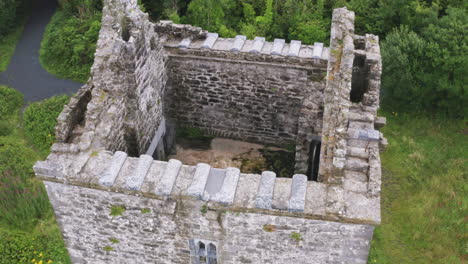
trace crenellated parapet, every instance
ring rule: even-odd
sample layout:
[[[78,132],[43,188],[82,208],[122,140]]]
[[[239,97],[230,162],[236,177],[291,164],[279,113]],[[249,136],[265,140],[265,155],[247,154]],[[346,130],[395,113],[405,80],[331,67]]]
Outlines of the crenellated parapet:
[[[170,56],[195,56],[206,59],[221,59],[242,61],[245,63],[270,63],[281,64],[288,67],[292,67],[325,68],[329,53],[329,48],[325,47],[323,43],[317,42],[312,45],[304,45],[301,41],[295,40],[288,43],[283,39],[276,39],[272,42],[266,41],[264,37],[256,37],[252,40],[247,39],[246,36],[239,35],[234,38],[221,38],[218,33],[213,33],[205,32],[198,34],[186,33],[188,34],[178,34],[166,33],[167,31],[163,31],[163,43]],[[162,21],[156,25],[156,32],[161,28],[194,28],[187,25],[172,24],[172,21]]]
[[[73,262],[80,263],[202,263],[215,259],[220,263],[366,263],[373,226],[380,224],[381,163],[379,154],[387,143],[379,129],[385,125],[385,118],[378,117],[381,65],[378,37],[373,35],[358,36],[354,34],[354,13],[344,8],[334,9],[329,48],[318,42],[308,46],[294,40],[289,43],[280,38],[270,42],[261,36],[249,41],[244,35],[226,39],[198,27],[174,24],[170,21],[151,22],[139,8],[136,0],[105,0],[100,34],[90,79],[64,109],[58,119],[56,141],[47,160],[37,162],[34,167],[35,174],[44,181]],[[166,161],[165,154],[172,143],[176,126],[189,126],[199,128],[212,135],[268,144],[294,144],[296,148],[295,174],[288,178],[279,178],[272,170],[256,174],[245,174],[237,168],[215,168],[202,162],[192,167],[174,159]],[[124,241],[111,252],[101,250],[112,237]],[[128,210],[120,215],[110,215],[109,211],[115,206]]]

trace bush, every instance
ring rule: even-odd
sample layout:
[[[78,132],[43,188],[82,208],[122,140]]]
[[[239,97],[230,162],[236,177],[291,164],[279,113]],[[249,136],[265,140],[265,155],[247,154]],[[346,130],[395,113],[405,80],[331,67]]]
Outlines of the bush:
[[[0,242],[0,264],[5,264],[28,263],[34,264],[63,263],[70,263],[70,260],[65,249],[59,232],[55,229],[48,228],[45,232],[37,232],[29,233],[18,231],[11,232],[13,231],[0,230],[0,236],[2,239]]]
[[[13,227],[18,229],[27,230],[35,226],[40,219],[44,219],[52,214],[52,211],[49,203],[48,198],[42,183],[28,180],[24,181],[18,176],[13,174],[9,171],[6,171],[1,174],[0,185],[0,218],[2,223],[10,227]]]
[[[17,113],[17,111],[23,104],[23,96],[21,93],[14,89],[4,86],[0,86],[0,121],[5,120],[9,117]]]
[[[0,36],[3,36],[10,32],[14,27],[15,23],[16,15],[16,11],[18,4],[19,1],[15,0],[4,0],[0,1]]]
[[[389,34],[382,45],[383,72],[382,76],[383,102],[385,107],[400,111],[419,111],[436,112],[456,117],[462,117],[468,115],[468,97],[465,86],[465,77],[468,73],[468,61],[466,57],[460,55],[468,53],[468,47],[463,42],[467,38],[462,35],[461,15],[454,12],[452,20],[449,15],[440,20],[440,25],[429,26],[424,35],[422,36],[412,31],[407,27],[403,26]]]
[[[32,166],[37,157],[34,151],[26,146],[23,141],[15,137],[0,137],[0,176],[7,172],[16,176],[24,180],[28,179],[33,173]]]
[[[69,97],[65,95],[57,96],[38,102],[33,103],[26,108],[23,118],[24,120],[24,127],[27,138],[29,138],[34,146],[42,153],[44,154],[48,153],[51,146],[55,140],[55,126],[57,122],[57,118],[69,100]]]
[[[36,153],[25,145],[24,142],[13,137],[0,137],[0,221],[5,224],[18,228],[25,228],[34,226],[37,220],[41,218],[50,211],[48,200],[42,185],[30,180],[33,174],[32,166],[37,157]]]
[[[83,19],[73,16],[69,16],[65,11],[58,11],[53,17],[47,28],[41,45],[40,56],[40,60],[43,67],[53,74],[61,78],[74,80],[82,83],[86,82],[89,76],[90,70],[93,63],[100,26],[101,13],[99,11],[91,17]]]

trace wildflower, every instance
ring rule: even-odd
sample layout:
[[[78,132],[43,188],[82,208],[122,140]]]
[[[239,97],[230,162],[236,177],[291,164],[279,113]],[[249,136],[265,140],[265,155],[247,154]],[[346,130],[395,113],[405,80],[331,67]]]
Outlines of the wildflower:
[[[48,264],[52,263],[52,260],[48,260],[47,263]]]
[[[42,260],[37,263],[39,264],[43,264],[43,261]]]
[[[36,259],[32,259],[32,261],[30,262],[35,263],[36,261]]]
[[[39,255],[39,257],[42,257],[43,255],[42,251]]]

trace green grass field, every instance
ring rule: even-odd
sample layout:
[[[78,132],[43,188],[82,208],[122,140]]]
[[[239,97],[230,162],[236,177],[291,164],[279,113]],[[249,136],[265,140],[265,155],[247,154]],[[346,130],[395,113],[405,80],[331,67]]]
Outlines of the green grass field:
[[[387,126],[382,130],[390,145],[381,156],[383,166],[382,207],[382,225],[375,230],[369,263],[425,263],[439,263],[443,264],[456,263],[466,263],[468,254],[467,227],[468,197],[467,193],[468,159],[468,130],[466,121],[393,114],[384,114],[387,118]]]

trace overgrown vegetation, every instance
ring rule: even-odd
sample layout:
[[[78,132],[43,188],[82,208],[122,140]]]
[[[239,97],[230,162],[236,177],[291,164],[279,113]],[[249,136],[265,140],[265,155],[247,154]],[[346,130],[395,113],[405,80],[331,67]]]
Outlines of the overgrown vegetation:
[[[5,71],[15,50],[16,44],[19,41],[28,12],[28,6],[29,0],[2,0],[0,3],[0,72]]]
[[[23,117],[24,121],[24,128],[28,138],[34,146],[40,153],[47,154],[55,140],[55,128],[56,120],[58,116],[68,102],[70,97],[66,95],[60,95],[62,96],[57,96],[41,101],[32,103],[25,109]]]
[[[29,263],[46,263],[50,260],[54,263],[71,263],[63,243],[60,232],[57,227],[51,206],[42,183],[34,178],[32,167],[35,161],[44,158],[44,154],[34,150],[26,139],[28,135],[28,131],[23,131],[20,110],[23,105],[23,96],[15,90],[4,86],[0,86],[0,221],[0,264]],[[43,127],[45,132],[54,127],[56,123],[52,122]],[[57,118],[57,112],[52,118]]]
[[[461,120],[448,120],[441,118],[430,118],[426,117],[384,113],[388,120],[387,126],[383,128],[384,135],[388,138],[389,146],[381,155],[383,167],[382,208],[382,225],[376,228],[374,235],[369,263],[410,263],[414,264],[437,263],[464,263],[467,254],[466,217],[466,213],[468,209],[468,173],[468,131],[466,122]]]
[[[94,58],[100,25],[102,4],[101,1],[87,0],[59,0],[60,7],[48,25],[41,45],[40,56],[41,63],[44,68],[53,74],[61,78],[74,80],[83,83],[87,81]]]
[[[421,0],[388,1],[376,0],[222,0],[142,0],[144,6],[154,20],[163,19],[170,19],[177,23],[185,23],[200,26],[213,32],[218,32],[223,37],[233,37],[237,34],[242,34],[251,39],[256,36],[264,36],[271,41],[273,38],[298,39],[309,45],[315,42],[328,43],[331,18],[333,8],[346,6],[356,12],[356,33],[361,34],[370,33],[379,35],[382,41],[383,71],[383,104],[388,110],[436,112],[455,117],[462,117],[468,115],[468,95],[466,86],[468,71],[468,29],[467,2],[459,0],[437,0],[433,1]]]
[[[206,135],[201,129],[193,127],[178,127],[176,130],[176,139],[177,143],[184,147],[188,147],[198,149],[209,149],[211,142],[214,137],[210,135]]]

